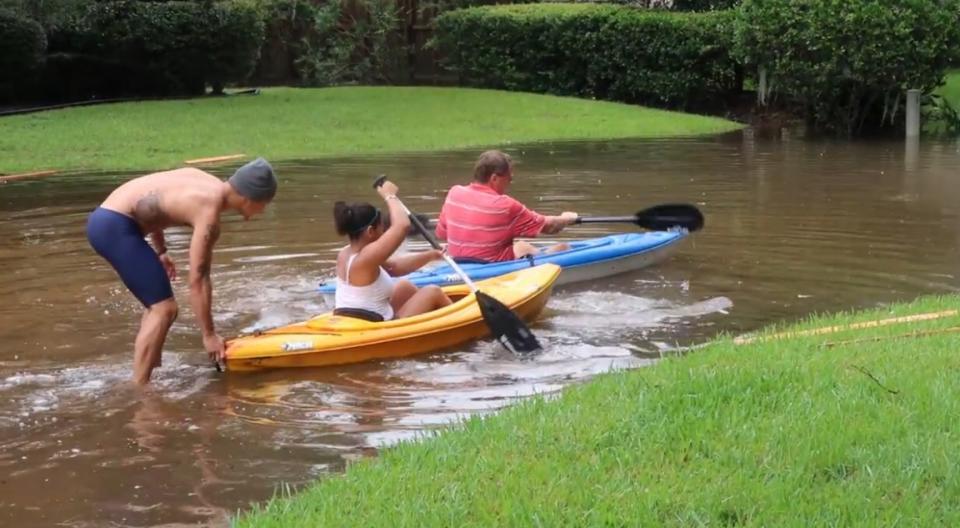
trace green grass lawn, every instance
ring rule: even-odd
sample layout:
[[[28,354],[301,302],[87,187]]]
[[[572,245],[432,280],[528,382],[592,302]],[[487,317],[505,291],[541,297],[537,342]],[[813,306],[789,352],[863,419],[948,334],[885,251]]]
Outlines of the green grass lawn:
[[[938,116],[933,107],[928,107],[923,118],[922,128],[925,134],[934,137],[950,137],[955,136],[955,133],[950,131],[949,126],[951,117],[947,114]],[[948,70],[945,76],[945,84],[937,88],[934,93],[943,97],[946,102],[954,109],[960,111],[960,70]]]
[[[291,498],[280,498],[235,519],[238,526],[809,526],[955,526],[960,524],[960,468],[955,459],[960,446],[960,334],[950,330],[960,319],[956,317],[740,345],[726,339],[682,357],[669,358],[652,367],[607,375],[568,390],[554,401],[529,400],[486,419],[475,418],[431,438],[385,450],[380,457],[353,464],[344,475],[329,478]],[[809,328],[908,314],[960,308],[960,297],[931,298],[874,312],[815,318],[796,327]]]
[[[48,169],[158,169],[178,166],[189,159],[242,153],[274,160],[505,145],[511,143],[550,140],[677,136],[716,133],[740,128],[739,124],[717,118],[685,114],[614,103],[520,93],[452,88],[374,87],[345,87],[324,89],[270,88],[258,95],[157,102],[125,103],[75,108],[0,118],[0,173]]]
[[[935,92],[942,96],[955,108],[960,109],[960,70],[949,70],[946,75],[944,86],[939,87]]]

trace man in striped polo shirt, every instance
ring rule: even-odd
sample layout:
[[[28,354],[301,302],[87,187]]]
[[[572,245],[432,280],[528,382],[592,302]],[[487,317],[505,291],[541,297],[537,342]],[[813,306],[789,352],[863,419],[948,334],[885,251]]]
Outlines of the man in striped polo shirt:
[[[474,168],[474,181],[467,185],[454,185],[448,193],[440,214],[436,230],[437,236],[447,240],[447,251],[453,258],[464,261],[498,262],[536,254],[540,251],[530,243],[513,240],[518,237],[535,237],[541,234],[556,234],[571,224],[578,218],[575,212],[565,212],[558,216],[545,216],[529,209],[505,193],[513,179],[512,161],[509,155],[495,149],[481,154]],[[568,249],[570,245],[560,244],[546,250],[553,251]]]

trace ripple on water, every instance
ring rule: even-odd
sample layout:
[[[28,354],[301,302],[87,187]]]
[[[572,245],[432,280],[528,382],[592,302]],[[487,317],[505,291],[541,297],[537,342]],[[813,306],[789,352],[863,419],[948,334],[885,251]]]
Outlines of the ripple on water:
[[[587,291],[571,295],[560,295],[549,303],[546,327],[558,332],[557,339],[568,341],[572,339],[598,344],[612,340],[618,343],[630,334],[646,334],[651,330],[669,328],[674,322],[698,318],[715,313],[724,314],[734,305],[728,297],[717,297],[690,304],[684,304],[673,300],[649,298],[618,292]]]
[[[650,363],[651,359],[636,356],[615,327],[597,327],[595,319],[581,321],[584,326],[554,323],[557,317],[595,317],[614,307],[654,313],[643,324],[650,327],[669,327],[671,322],[721,312],[731,306],[729,299],[717,298],[687,305],[674,301],[589,291],[581,293],[561,294],[549,302],[549,315],[534,328],[545,348],[540,353],[527,357],[514,356],[492,340],[477,342],[459,351],[444,352],[410,360],[386,361],[367,368],[346,369],[334,376],[323,375],[318,371],[316,380],[294,380],[280,376],[233,391],[237,403],[230,412],[246,421],[284,430],[283,440],[286,445],[305,443],[348,451],[352,448],[336,440],[336,433],[351,435],[363,445],[377,447],[412,438],[420,431],[456,422],[472,414],[490,412],[532,395],[551,395],[567,385],[606,372],[637,367]],[[584,328],[594,328],[591,343],[583,338]]]

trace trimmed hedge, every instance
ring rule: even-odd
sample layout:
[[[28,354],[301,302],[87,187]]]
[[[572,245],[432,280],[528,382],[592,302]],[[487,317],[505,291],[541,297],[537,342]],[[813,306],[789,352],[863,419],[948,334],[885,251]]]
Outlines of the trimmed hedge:
[[[680,11],[706,11],[730,9],[736,7],[740,2],[740,0],[673,0],[672,9]]]
[[[545,3],[558,2],[610,4],[625,5],[637,8],[641,8],[693,12],[722,10],[734,8],[739,4],[741,0],[532,0],[502,1],[478,0],[450,0],[446,1],[468,4],[458,7],[465,7],[495,3],[499,4],[512,3]]]
[[[683,13],[644,10],[612,5],[565,4],[535,4],[472,8],[445,13],[437,19],[435,44],[447,53],[446,66],[459,75],[463,84],[492,88],[586,97],[691,109],[718,107],[730,95],[740,91],[737,65],[731,56],[733,12]]]
[[[10,99],[16,96],[17,88],[22,85],[38,72],[43,64],[47,43],[45,33],[40,24],[34,21],[20,16],[10,11],[0,10],[0,100]]]
[[[572,0],[576,2],[593,3],[603,3],[627,5],[640,8],[663,9],[668,9],[676,11],[709,11],[735,8],[740,2],[740,0],[598,0]]]
[[[955,0],[815,0],[743,0],[737,24],[738,55],[753,69],[765,69],[776,93],[800,104],[807,120],[815,129],[853,136],[867,129],[901,126],[904,113],[902,109],[906,89],[914,88],[929,92],[942,83],[946,68],[960,55],[960,2]]]
[[[48,91],[46,97],[54,99],[69,99],[88,96],[149,95],[201,95],[209,84],[219,90],[227,83],[244,81],[256,64],[264,35],[264,24],[255,6],[237,2],[143,2],[123,0],[88,4],[82,12],[49,28],[51,61],[44,84]]]

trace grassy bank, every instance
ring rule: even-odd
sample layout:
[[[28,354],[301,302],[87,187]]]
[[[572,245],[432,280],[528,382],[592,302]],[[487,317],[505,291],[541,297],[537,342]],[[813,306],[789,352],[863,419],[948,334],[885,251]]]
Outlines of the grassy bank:
[[[960,70],[951,70],[946,73],[944,85],[935,90],[936,94],[942,96],[947,103],[955,110],[960,111]],[[933,136],[941,136],[950,137],[956,134],[950,131],[950,127],[951,123],[949,114],[938,117],[935,113],[929,113],[925,118],[922,124],[924,132]]]
[[[290,499],[277,500],[236,520],[239,526],[656,526],[956,525],[960,520],[960,472],[954,458],[960,444],[956,417],[960,415],[960,333],[948,331],[960,318],[952,317],[738,345],[727,339],[681,358],[668,359],[650,368],[608,375],[569,390],[551,403],[533,399],[485,420],[474,419],[435,438],[386,450],[380,458],[352,465],[345,476],[330,478]],[[841,315],[811,320],[795,328],[812,328],[910,314],[960,308],[960,298],[931,298],[870,313]]]
[[[736,129],[741,125],[725,120],[612,103],[518,93],[449,88],[347,87],[326,89],[277,88],[264,90],[261,95],[176,101],[108,104],[0,118],[0,173],[47,169],[153,169],[180,166],[186,159],[242,153],[280,159],[448,149],[547,140],[640,137],[660,137],[714,133]]]
[[[936,90],[936,93],[942,96],[955,108],[960,109],[960,70],[950,70],[946,75],[945,80],[945,84]]]

